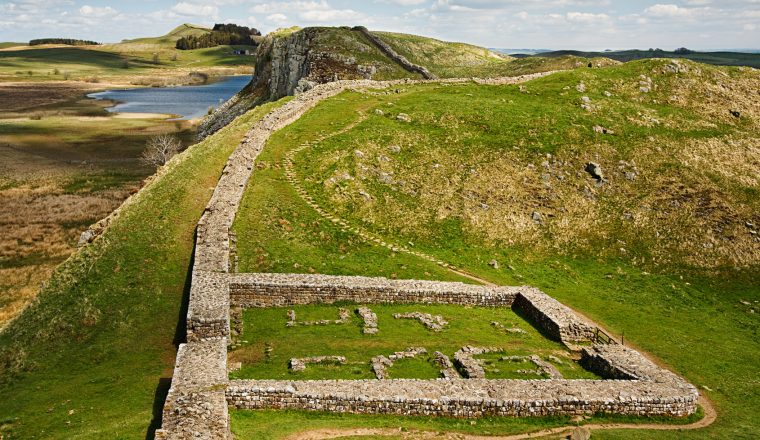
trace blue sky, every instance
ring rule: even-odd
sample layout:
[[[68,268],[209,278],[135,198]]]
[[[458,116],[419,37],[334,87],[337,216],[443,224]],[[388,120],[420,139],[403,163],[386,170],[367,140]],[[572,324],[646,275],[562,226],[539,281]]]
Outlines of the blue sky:
[[[0,0],[0,41],[25,41],[32,38],[51,37],[87,38],[102,42],[115,42],[127,38],[160,35],[182,23],[210,25],[216,22],[229,22],[256,27],[264,32],[287,26],[342,25],[365,25],[371,29],[399,31],[500,48],[607,49],[660,47],[666,49],[684,46],[697,49],[735,48],[760,48],[760,0],[673,0],[635,1],[593,0],[379,0],[357,1],[333,0],[273,1],[259,0],[136,0],[117,2],[90,0]]]

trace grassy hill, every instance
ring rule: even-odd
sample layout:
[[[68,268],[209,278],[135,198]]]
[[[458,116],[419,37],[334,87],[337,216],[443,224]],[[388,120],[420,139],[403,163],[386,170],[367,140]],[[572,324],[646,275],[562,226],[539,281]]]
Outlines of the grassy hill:
[[[184,37],[204,35],[211,32],[211,29],[201,26],[190,24],[182,24],[164,35],[157,37],[148,37],[122,41],[120,44],[124,45],[129,44],[152,44],[166,46],[173,48],[176,41]]]
[[[652,60],[596,69],[575,69],[518,86],[432,85],[402,87],[397,94],[349,92],[327,101],[270,139],[235,223],[240,271],[347,273],[437,279],[440,275],[405,253],[365,252],[363,240],[346,230],[333,230],[295,192],[284,175],[283,158],[305,142],[318,142],[294,155],[296,180],[321,207],[386,242],[421,251],[496,283],[535,285],[608,327],[612,332],[653,355],[697,385],[718,406],[718,421],[707,429],[687,432],[623,431],[593,433],[595,438],[749,438],[759,429],[753,408],[757,405],[758,345],[760,294],[756,280],[760,273],[760,256],[757,235],[760,168],[755,160],[760,107],[749,98],[760,83],[758,72],[743,68],[719,68],[683,61]],[[304,429],[331,426],[402,426],[441,430],[449,422],[352,416],[348,417],[271,411],[263,413],[235,411],[232,430],[242,438],[289,434]],[[488,420],[478,427],[455,426],[457,431],[503,433],[562,421]],[[599,163],[605,177],[599,184],[585,169],[589,161]],[[412,122],[397,121],[398,113],[408,113]]]
[[[177,156],[137,197],[124,207],[103,236],[70,258],[59,267],[33,304],[0,335],[0,395],[13,397],[0,400],[0,436],[7,439],[28,438],[143,438],[155,427],[172,372],[176,345],[184,335],[184,311],[195,227],[229,154],[240,141],[249,124],[278,104],[268,104],[249,113],[218,133]]]
[[[328,138],[294,156],[296,178],[321,206],[385,240],[424,251],[495,283],[535,285],[588,315],[650,353],[700,387],[717,406],[720,418],[709,429],[693,432],[617,431],[594,433],[594,438],[751,438],[760,428],[754,409],[758,404],[760,275],[757,227],[760,223],[757,138],[760,110],[754,97],[760,85],[757,71],[657,60],[625,64],[574,57],[491,61],[487,54],[466,46],[461,56],[472,61],[473,71],[494,75],[580,67],[519,86],[441,85],[398,86],[398,93],[347,92],[325,102],[270,140],[260,157],[235,225],[241,271],[308,272],[451,280],[462,279],[429,261],[369,244],[317,215],[286,180],[282,160],[302,143]],[[137,198],[124,207],[103,236],[62,264],[31,307],[0,335],[0,395],[13,397],[0,400],[0,436],[7,438],[144,438],[155,427],[172,371],[175,346],[182,338],[195,227],[228,156],[250,124],[282,100],[256,109],[176,158]],[[280,438],[311,427],[383,426],[479,433],[509,433],[568,423],[567,419],[487,419],[474,423],[445,419],[344,416],[268,411],[233,413],[233,430],[242,438]],[[350,29],[322,33],[321,49],[386,66],[385,75],[409,76],[368,48]],[[441,56],[456,48],[399,36],[397,46],[428,45],[436,50],[423,56],[443,75],[460,73]],[[0,57],[0,72],[23,68],[23,60]],[[599,183],[584,170],[589,162],[599,163],[605,177]],[[94,63],[116,71],[114,57]],[[411,123],[395,119],[400,112],[410,115]],[[219,61],[221,54],[209,53],[205,62]]]
[[[730,52],[701,52],[679,53],[670,51],[656,50],[631,50],[596,52],[590,52],[566,50],[541,53],[533,56],[538,57],[558,57],[570,55],[574,56],[590,58],[599,57],[604,57],[623,62],[635,60],[654,58],[671,58],[686,59],[702,63],[709,64],[731,66],[746,66],[760,68],[760,54],[754,53]]]
[[[132,82],[138,85],[161,85],[161,81],[150,76],[181,76],[192,70],[208,70],[214,68],[239,68],[241,73],[249,73],[255,61],[254,57],[237,56],[232,53],[233,49],[251,47],[225,46],[183,51],[175,49],[175,41],[184,36],[208,33],[210,29],[184,24],[159,37],[126,40],[120,43],[91,46],[66,47],[60,46],[21,47],[15,50],[0,50],[0,81],[42,81],[81,80],[92,82]],[[182,81],[175,77],[175,81]]]
[[[498,76],[501,71],[508,71],[507,65],[512,58],[507,56],[496,53],[484,48],[463,43],[447,42],[425,37],[407,34],[384,32],[375,32],[378,36],[391,46],[395,51],[404,56],[413,63],[427,67],[432,73],[440,77]]]

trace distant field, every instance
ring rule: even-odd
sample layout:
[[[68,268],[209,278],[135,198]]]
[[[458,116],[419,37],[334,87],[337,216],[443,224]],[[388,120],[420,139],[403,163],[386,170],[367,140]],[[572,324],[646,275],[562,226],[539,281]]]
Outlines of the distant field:
[[[0,49],[3,49],[11,47],[22,46],[26,46],[27,44],[28,43],[10,42],[0,42]]]
[[[183,51],[175,49],[175,42],[183,36],[200,34],[210,31],[205,28],[192,25],[181,25],[164,36],[129,40],[120,43],[91,46],[39,46],[0,51],[0,81],[47,81],[80,80],[94,83],[114,81],[122,83],[131,81],[140,85],[167,85],[160,77],[173,77],[173,82],[181,84],[189,72],[201,70],[213,74],[250,73],[255,61],[254,56],[239,56],[232,53],[236,49],[253,49],[248,46],[220,46],[209,48]],[[13,43],[3,43],[4,47],[12,47]]]
[[[548,362],[555,363],[549,356],[562,360],[554,366],[567,378],[596,378],[594,374],[583,369],[570,358],[570,352],[561,344],[547,339],[509,308],[468,307],[444,305],[385,305],[375,304],[368,306],[377,314],[379,332],[373,335],[362,334],[362,321],[354,312],[356,304],[339,304],[332,306],[325,305],[251,309],[244,311],[244,330],[240,338],[246,341],[241,347],[230,352],[230,361],[242,361],[242,369],[231,373],[236,378],[301,380],[318,379],[374,379],[370,361],[373,356],[387,355],[413,347],[424,347],[428,353],[415,358],[398,361],[387,371],[391,378],[434,379],[440,377],[440,367],[435,365],[433,353],[439,351],[452,358],[455,352],[466,345],[503,348],[505,352],[484,355],[487,378],[538,379],[542,375],[520,374],[516,370],[533,368],[532,364],[499,360],[503,356],[520,356],[539,355]],[[345,365],[308,365],[302,373],[288,370],[288,359],[295,358],[333,355],[346,356]],[[419,312],[442,316],[448,323],[439,333],[428,330],[418,321],[411,319],[394,319],[393,313]],[[352,314],[345,324],[286,326],[288,310],[295,310],[296,321],[334,320],[338,318],[339,307],[343,307]],[[508,333],[491,325],[494,320],[510,328],[518,328],[526,333]]]
[[[589,58],[598,57],[604,57],[624,62],[642,59],[657,58],[668,58],[687,59],[703,63],[709,64],[731,66],[746,66],[760,68],[760,54],[756,53],[728,52],[695,52],[685,54],[659,50],[652,51],[642,50],[634,50],[603,52],[588,52],[580,51],[564,50],[537,54],[535,57],[550,58],[569,55]]]

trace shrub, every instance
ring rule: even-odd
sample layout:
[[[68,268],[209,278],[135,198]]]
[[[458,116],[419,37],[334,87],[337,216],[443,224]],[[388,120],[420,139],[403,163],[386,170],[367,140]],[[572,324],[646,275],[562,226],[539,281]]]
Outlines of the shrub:
[[[161,134],[149,139],[140,159],[144,164],[158,167],[164,165],[174,156],[180,151],[181,145],[180,141],[174,136],[167,134]]]

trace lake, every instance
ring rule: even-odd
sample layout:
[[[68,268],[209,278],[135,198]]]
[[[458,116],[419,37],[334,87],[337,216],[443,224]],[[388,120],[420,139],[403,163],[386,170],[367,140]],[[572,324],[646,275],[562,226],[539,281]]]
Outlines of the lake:
[[[106,109],[110,112],[131,113],[151,113],[177,115],[178,119],[194,119],[206,115],[210,106],[217,107],[234,95],[250,82],[251,75],[229,76],[219,81],[208,84],[195,86],[184,86],[157,88],[143,88],[112,90],[88,94],[89,98],[111,100],[118,103]]]

